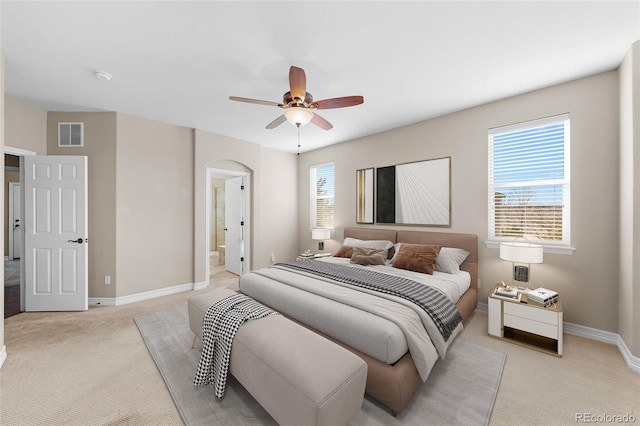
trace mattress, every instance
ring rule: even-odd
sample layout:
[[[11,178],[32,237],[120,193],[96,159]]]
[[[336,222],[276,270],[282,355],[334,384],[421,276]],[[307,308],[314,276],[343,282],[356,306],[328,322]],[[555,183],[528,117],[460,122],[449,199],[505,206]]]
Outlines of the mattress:
[[[376,315],[291,286],[255,273],[250,273],[240,276],[240,290],[246,294],[277,310],[302,322],[386,364],[394,364],[410,349],[402,329],[392,321]],[[402,276],[419,282],[426,283],[439,290],[454,303],[469,288],[470,276],[464,271],[456,275],[434,272],[433,276],[398,269],[388,265],[366,266],[382,272]],[[428,364],[434,365],[438,355],[434,348],[426,354]],[[349,264],[349,259],[328,257],[321,261]]]

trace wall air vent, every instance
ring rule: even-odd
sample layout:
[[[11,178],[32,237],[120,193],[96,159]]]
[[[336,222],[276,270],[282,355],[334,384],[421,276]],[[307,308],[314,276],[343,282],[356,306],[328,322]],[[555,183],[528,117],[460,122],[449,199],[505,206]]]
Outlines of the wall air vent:
[[[84,137],[84,123],[80,122],[58,122],[58,147],[83,147]]]

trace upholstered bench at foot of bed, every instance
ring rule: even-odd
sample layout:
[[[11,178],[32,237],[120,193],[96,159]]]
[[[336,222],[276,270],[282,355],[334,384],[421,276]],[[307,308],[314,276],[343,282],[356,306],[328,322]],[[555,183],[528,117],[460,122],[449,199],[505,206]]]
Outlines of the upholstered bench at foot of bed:
[[[367,364],[360,358],[332,342],[280,315],[273,315],[265,318],[244,323],[237,332],[232,346],[230,372],[280,425],[346,425],[361,410],[367,374]],[[201,339],[202,319],[211,304],[235,293],[227,288],[189,297],[188,302],[189,325],[196,337]]]

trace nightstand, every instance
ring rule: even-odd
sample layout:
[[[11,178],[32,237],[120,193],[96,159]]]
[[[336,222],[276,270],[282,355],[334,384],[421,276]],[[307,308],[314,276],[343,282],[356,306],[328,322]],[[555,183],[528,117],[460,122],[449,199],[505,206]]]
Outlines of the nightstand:
[[[488,332],[490,336],[502,339],[560,357],[562,357],[563,335],[563,313],[560,299],[553,305],[547,308],[526,303],[527,299],[523,293],[521,302],[511,301],[495,297],[492,292],[488,300]]]

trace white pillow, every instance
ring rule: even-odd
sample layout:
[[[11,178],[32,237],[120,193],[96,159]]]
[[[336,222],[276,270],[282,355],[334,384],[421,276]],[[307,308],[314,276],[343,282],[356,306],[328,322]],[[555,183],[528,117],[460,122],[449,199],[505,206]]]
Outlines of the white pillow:
[[[464,249],[458,248],[442,247],[436,260],[435,270],[441,272],[456,274],[460,272],[459,266],[466,260],[470,253]]]

